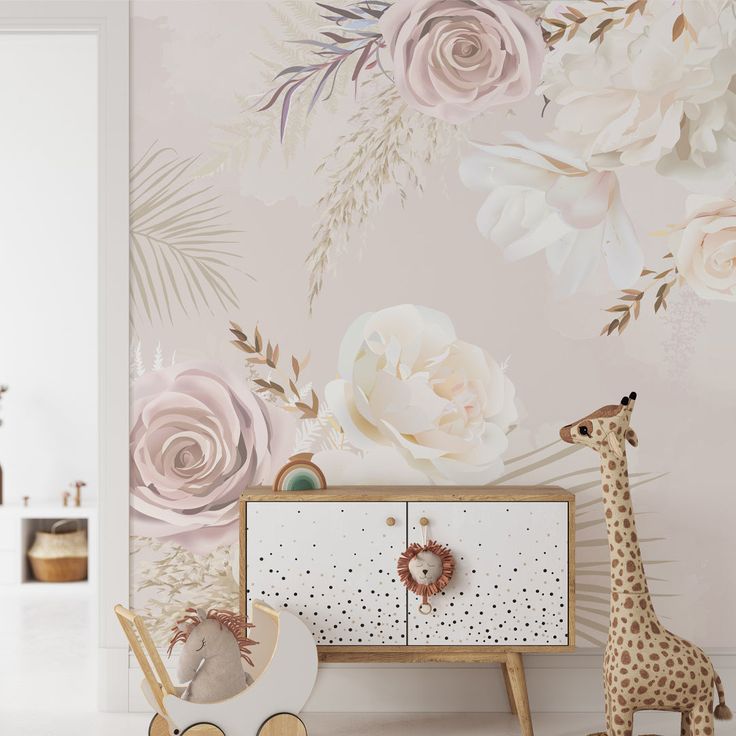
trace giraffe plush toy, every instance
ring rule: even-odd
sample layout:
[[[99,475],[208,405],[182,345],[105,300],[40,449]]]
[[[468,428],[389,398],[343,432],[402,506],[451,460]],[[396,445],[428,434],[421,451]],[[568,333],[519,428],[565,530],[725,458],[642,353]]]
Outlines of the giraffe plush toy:
[[[630,422],[636,396],[633,392],[615,405],[608,405],[559,430],[565,442],[587,445],[600,455],[603,500],[610,554],[611,584],[611,608],[608,640],[604,660],[604,680],[607,736],[632,736],[634,713],[641,710],[659,710],[682,712],[681,736],[711,736],[714,731],[713,717],[723,720],[732,718],[726,705],[723,686],[708,657],[698,648],[666,630],[657,617],[648,588],[638,540],[629,485],[626,450],[626,442],[636,447],[638,441]],[[718,692],[719,704],[713,711],[713,687]]]

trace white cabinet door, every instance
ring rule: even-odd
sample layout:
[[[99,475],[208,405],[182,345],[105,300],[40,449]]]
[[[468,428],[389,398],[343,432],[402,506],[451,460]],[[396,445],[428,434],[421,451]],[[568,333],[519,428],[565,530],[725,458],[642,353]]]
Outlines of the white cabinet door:
[[[430,599],[433,609],[429,616],[418,613],[418,599],[410,593],[408,607],[408,643],[416,645],[566,645],[568,641],[568,506],[566,502],[417,502],[408,504],[409,542],[421,541],[419,518],[429,518],[429,537],[452,549],[456,565],[452,580],[444,590]]]
[[[286,608],[300,616],[310,626],[318,645],[353,645],[406,644],[406,591],[397,576],[397,559],[406,547],[406,504],[402,502],[259,502],[247,503],[246,582],[246,600],[261,599],[273,606]],[[393,526],[386,525],[389,516],[396,520]]]

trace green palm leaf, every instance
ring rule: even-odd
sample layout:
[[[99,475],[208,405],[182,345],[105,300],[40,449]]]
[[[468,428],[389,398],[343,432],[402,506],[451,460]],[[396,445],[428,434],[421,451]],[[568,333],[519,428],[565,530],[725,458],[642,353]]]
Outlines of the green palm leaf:
[[[212,312],[215,303],[225,309],[238,306],[237,294],[228,280],[229,271],[238,270],[235,263],[241,256],[231,248],[239,242],[233,237],[239,232],[225,224],[229,212],[221,206],[219,196],[212,189],[195,178],[193,169],[199,157],[180,158],[172,148],[157,148],[154,144],[130,170],[130,227],[131,301],[136,311],[145,315],[149,321],[166,316],[172,322],[177,308],[186,315],[206,309]]]

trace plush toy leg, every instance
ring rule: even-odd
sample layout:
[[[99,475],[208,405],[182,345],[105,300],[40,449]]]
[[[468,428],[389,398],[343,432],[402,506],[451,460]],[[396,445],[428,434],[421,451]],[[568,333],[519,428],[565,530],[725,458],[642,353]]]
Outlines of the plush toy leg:
[[[691,714],[690,736],[712,736],[714,732],[714,720],[712,710],[712,702],[701,702],[696,705]]]
[[[691,736],[692,730],[692,712],[682,712],[681,725],[681,736]]]
[[[621,708],[617,704],[611,703],[609,710],[607,726],[608,736],[632,736],[633,730],[634,711]]]

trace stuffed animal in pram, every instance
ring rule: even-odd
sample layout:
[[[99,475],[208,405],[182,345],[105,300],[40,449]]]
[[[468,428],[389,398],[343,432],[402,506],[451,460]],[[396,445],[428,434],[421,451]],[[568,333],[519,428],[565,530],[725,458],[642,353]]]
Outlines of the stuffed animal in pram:
[[[261,601],[253,601],[251,619],[258,646],[253,645],[243,628],[241,637],[236,643],[239,667],[242,653],[248,658],[252,684],[241,690],[243,680],[239,675],[235,693],[216,702],[195,702],[200,674],[207,663],[198,665],[188,687],[175,687],[141,616],[119,605],[114,609],[144,675],[142,686],[145,697],[156,713],[149,727],[149,736],[285,736],[307,736],[307,730],[298,715],[310,696],[316,680],[318,664],[317,649],[310,630],[299,617],[287,611],[276,610]],[[208,647],[207,630],[211,629],[219,637],[221,619],[211,612],[189,612],[193,620],[184,620],[184,631],[191,624],[186,643],[195,649]],[[203,624],[207,627],[199,639],[198,627]],[[182,674],[188,676],[192,672],[190,663]],[[188,700],[183,698],[188,688],[191,692]]]
[[[241,659],[252,667],[251,651],[248,647],[258,643],[247,637],[248,630],[254,625],[246,622],[243,616],[235,612],[213,608],[209,610],[188,608],[183,619],[179,620],[173,628],[168,651],[170,657],[176,644],[183,643],[177,667],[177,680],[182,683],[189,683],[181,698],[195,703],[211,703],[231,697],[244,690],[253,681],[242,667]]]

